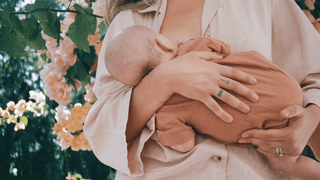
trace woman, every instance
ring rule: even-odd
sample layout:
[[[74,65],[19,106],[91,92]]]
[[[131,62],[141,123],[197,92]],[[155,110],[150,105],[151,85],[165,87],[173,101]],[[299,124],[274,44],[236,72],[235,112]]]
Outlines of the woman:
[[[253,93],[238,82],[255,83],[254,78],[247,74],[219,65],[204,61],[216,58],[212,53],[201,52],[190,53],[158,66],[135,87],[127,86],[115,80],[106,69],[104,58],[104,53],[100,53],[97,74],[97,79],[94,90],[98,99],[90,111],[86,121],[84,131],[96,156],[104,163],[118,170],[116,179],[289,179],[294,177],[276,171],[271,167],[264,156],[257,152],[255,148],[241,148],[219,144],[200,136],[196,136],[196,145],[189,153],[180,153],[160,145],[155,132],[155,123],[154,114],[173,93],[178,93],[184,96],[201,101],[226,122],[231,122],[232,118],[217,105],[212,96],[218,97],[231,106],[241,111],[244,106],[239,100],[229,96],[228,91],[233,91],[249,99]],[[304,94],[304,108],[295,106],[288,107],[281,112],[283,116],[291,118],[289,126],[278,130],[251,130],[244,133],[240,142],[249,142],[258,146],[258,150],[263,153],[276,153],[275,148],[281,148],[281,154],[287,156],[300,154],[303,148],[319,123],[320,107],[319,89],[320,80],[319,76],[320,68],[317,64],[320,59],[320,37],[315,39],[317,33],[293,0],[286,0],[277,1],[269,0],[245,0],[241,1],[235,0],[146,0],[132,3],[113,1],[109,4],[109,12],[117,14],[111,23],[101,49],[105,49],[107,44],[116,33],[129,26],[138,25],[146,26],[166,36],[176,42],[185,38],[204,36],[209,36],[222,40],[231,46],[233,52],[254,50],[259,52],[293,76],[301,84]],[[228,86],[220,80],[231,80]],[[222,97],[219,92],[223,89]]]

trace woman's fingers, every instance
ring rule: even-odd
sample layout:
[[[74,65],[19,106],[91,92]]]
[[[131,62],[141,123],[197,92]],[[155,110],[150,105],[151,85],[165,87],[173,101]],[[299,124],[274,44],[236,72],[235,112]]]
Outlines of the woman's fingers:
[[[225,77],[221,77],[220,81],[219,82],[219,86],[225,89],[230,90],[244,97],[253,102],[257,102],[259,99],[258,95],[252,90],[248,88],[240,83],[231,79]]]
[[[220,74],[225,77],[228,77],[232,79],[247,83],[248,84],[255,84],[257,81],[255,77],[253,76],[236,69],[226,66],[219,65],[222,66],[218,69],[220,69]]]
[[[245,131],[245,132],[241,134],[241,138],[256,139],[261,139],[266,141],[271,140],[275,141],[283,139],[286,137],[286,132],[285,134],[284,130],[278,129],[270,129],[266,130],[260,129],[250,129],[252,130]]]
[[[219,117],[224,121],[227,122],[231,122],[233,121],[233,117],[222,109],[218,103],[211,97],[209,97],[202,101],[211,111],[212,111]]]
[[[287,107],[280,112],[280,115],[284,118],[289,118],[298,117],[302,115],[304,110],[305,109],[301,106],[296,105],[292,105],[292,106]]]
[[[246,104],[241,101],[228,92],[223,89],[218,89],[218,91],[215,91],[214,96],[216,97],[227,104],[234,108],[239,110],[240,111],[244,113],[248,113],[250,111],[250,107]]]

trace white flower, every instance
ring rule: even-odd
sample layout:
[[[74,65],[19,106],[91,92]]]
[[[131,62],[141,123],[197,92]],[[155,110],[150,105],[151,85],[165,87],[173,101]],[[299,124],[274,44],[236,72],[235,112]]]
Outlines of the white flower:
[[[56,108],[55,120],[56,119],[58,123],[63,119],[67,120],[71,114],[71,112],[66,108],[67,107],[62,105],[58,104],[60,105]]]
[[[7,103],[7,110],[9,110],[13,111],[14,109],[15,103],[12,101],[11,101]]]

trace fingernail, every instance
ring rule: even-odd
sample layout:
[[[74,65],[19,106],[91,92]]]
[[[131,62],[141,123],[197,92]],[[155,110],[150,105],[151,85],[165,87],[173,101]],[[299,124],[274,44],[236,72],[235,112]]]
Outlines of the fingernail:
[[[260,99],[259,98],[257,94],[254,94],[253,97],[253,101],[256,102]]]
[[[290,112],[289,110],[285,109],[284,111],[283,109],[283,113],[287,118],[289,116]]]
[[[241,137],[244,138],[248,138],[250,136],[247,134],[242,134]]]
[[[254,85],[257,81],[254,77],[251,77],[251,81]]]
[[[250,111],[250,107],[247,105],[245,105],[244,108],[244,112],[246,113]]]
[[[228,116],[228,117],[227,121],[230,122],[234,121],[233,120],[233,117],[232,116]]]
[[[244,139],[239,139],[239,141],[237,142],[241,143],[245,143],[247,141]]]

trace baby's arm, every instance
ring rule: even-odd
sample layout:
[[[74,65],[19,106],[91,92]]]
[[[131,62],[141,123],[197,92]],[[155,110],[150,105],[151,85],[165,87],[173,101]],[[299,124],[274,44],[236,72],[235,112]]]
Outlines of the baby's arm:
[[[272,166],[277,170],[290,174],[294,175],[294,176],[303,180],[315,180],[320,179],[320,163],[308,157],[302,156],[303,155],[298,156],[288,157],[286,156],[280,157],[277,155],[271,155],[267,157]]]

